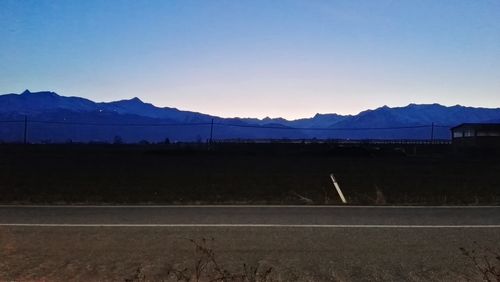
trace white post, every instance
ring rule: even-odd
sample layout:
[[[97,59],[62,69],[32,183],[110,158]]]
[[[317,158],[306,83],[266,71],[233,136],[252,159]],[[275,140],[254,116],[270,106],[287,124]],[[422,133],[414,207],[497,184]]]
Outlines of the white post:
[[[347,202],[337,182],[334,177],[333,173],[329,175],[331,176],[330,177],[333,183],[335,188],[338,193],[341,200],[345,205]]]

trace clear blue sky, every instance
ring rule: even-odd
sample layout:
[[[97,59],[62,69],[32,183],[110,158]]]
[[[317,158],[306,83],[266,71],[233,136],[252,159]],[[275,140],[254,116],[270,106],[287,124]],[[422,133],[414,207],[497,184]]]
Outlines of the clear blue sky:
[[[0,0],[0,93],[20,92],[27,88],[33,91],[51,90],[67,96],[81,96],[101,102],[136,97],[159,106],[170,106],[223,116],[262,117],[267,116],[293,118],[313,116],[316,112],[349,114],[384,105],[399,106],[411,103],[435,103],[493,107],[500,107],[500,1],[496,0],[327,0],[226,1],[106,0]]]

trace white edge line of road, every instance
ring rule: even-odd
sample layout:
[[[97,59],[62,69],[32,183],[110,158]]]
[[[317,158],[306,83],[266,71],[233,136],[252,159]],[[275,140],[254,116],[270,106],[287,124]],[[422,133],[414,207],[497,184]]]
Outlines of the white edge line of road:
[[[500,225],[306,225],[268,224],[41,224],[19,223],[1,223],[0,226],[7,227],[222,227],[226,228],[235,227],[245,227],[268,228],[430,228],[434,229],[455,228],[500,228]]]
[[[426,206],[367,206],[331,205],[77,205],[79,204],[71,205],[25,205],[19,204],[11,205],[5,204],[0,206],[0,208],[307,208],[361,208],[402,209],[460,209],[491,208],[500,209],[500,206]]]

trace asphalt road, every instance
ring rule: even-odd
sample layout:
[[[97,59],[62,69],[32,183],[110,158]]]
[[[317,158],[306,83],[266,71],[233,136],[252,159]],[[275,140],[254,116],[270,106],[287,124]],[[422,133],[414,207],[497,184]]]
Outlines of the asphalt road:
[[[275,281],[481,281],[481,277],[471,260],[460,251],[462,247],[490,257],[491,262],[496,262],[492,251],[500,251],[500,207],[346,207],[264,206],[24,206],[0,206],[0,281],[118,281],[131,278],[138,267],[142,267],[147,278],[153,281],[164,281],[169,275],[168,267],[191,270],[199,256],[189,239],[215,238],[210,247],[216,255],[219,263],[234,273],[242,273],[243,265],[272,267]]]
[[[435,226],[442,227],[500,227],[500,207],[374,207],[308,206],[0,206],[0,224],[7,225],[45,224],[80,225],[215,225],[310,226],[361,226],[377,226],[416,227],[420,226],[429,227]]]

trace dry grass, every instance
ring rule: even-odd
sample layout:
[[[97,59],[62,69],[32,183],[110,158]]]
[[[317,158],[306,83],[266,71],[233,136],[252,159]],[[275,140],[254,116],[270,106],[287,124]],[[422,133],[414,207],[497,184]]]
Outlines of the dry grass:
[[[491,248],[482,246],[474,240],[473,244],[475,246],[471,249],[461,248],[460,249],[463,255],[468,258],[473,265],[476,271],[483,281],[492,282],[500,282],[500,252]]]
[[[491,229],[446,230],[424,229],[413,230],[299,229],[203,228],[48,228],[2,227],[0,231],[0,281],[122,281],[126,279],[140,281],[178,281],[173,271],[187,270],[184,274],[191,279],[196,272],[197,266],[205,264],[206,272],[214,278],[219,277],[213,263],[186,238],[216,238],[215,242],[207,239],[207,247],[212,250],[218,266],[232,275],[246,275],[250,277],[256,268],[258,273],[264,273],[272,267],[268,279],[275,281],[451,281],[476,281],[481,279],[472,262],[459,251],[459,246],[471,246],[472,241],[480,241],[484,247],[495,248],[500,240],[499,231]],[[206,280],[206,276],[201,276],[200,281]]]
[[[190,239],[189,241],[194,245],[194,260],[191,265],[184,266],[176,265],[172,266],[168,271],[167,277],[178,282],[198,282],[202,281],[221,282],[267,282],[278,281],[272,278],[273,267],[263,267],[262,265],[250,266],[244,263],[240,272],[233,272],[224,267],[224,265],[220,263],[211,245],[214,240],[212,237],[210,240],[203,238],[199,240]]]

